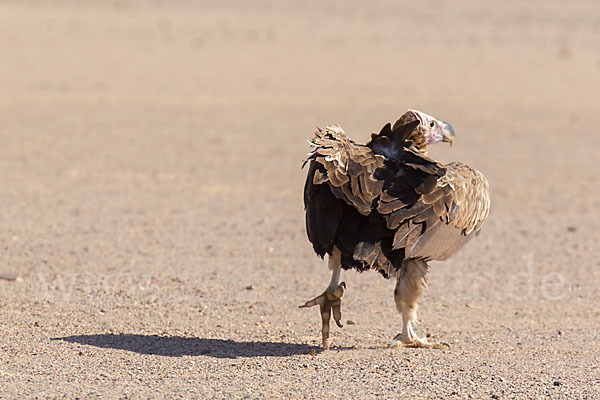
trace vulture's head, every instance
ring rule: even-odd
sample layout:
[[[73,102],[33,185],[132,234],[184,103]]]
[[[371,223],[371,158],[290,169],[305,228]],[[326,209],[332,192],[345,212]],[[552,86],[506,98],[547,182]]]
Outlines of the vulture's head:
[[[405,141],[410,141],[418,149],[424,151],[427,145],[439,142],[448,142],[452,144],[454,140],[455,134],[454,130],[449,123],[439,120],[423,112],[416,110],[407,110],[398,120],[391,129],[393,136],[399,136]]]

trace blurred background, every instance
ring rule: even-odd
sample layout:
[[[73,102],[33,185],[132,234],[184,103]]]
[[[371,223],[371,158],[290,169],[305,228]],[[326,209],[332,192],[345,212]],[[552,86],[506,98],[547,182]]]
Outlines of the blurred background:
[[[398,114],[405,103],[432,107],[453,104],[452,112],[464,112],[477,104],[497,116],[506,108],[525,107],[540,111],[552,104],[563,112],[590,111],[599,77],[598,39],[600,35],[599,12],[594,1],[578,1],[568,5],[558,1],[507,2],[488,4],[472,1],[378,2],[370,6],[361,2],[283,2],[139,1],[60,1],[2,2],[2,46],[5,61],[2,70],[2,101],[8,103],[49,100],[112,105],[118,102],[159,106],[236,108],[288,106],[313,108],[319,98],[320,108],[348,106],[379,109],[388,107]]]
[[[600,10],[594,1],[532,1],[480,2],[476,1],[366,2],[221,1],[41,1],[0,3],[0,46],[3,60],[0,69],[0,159],[5,209],[0,215],[9,250],[16,246],[9,238],[34,231],[43,236],[61,223],[71,233],[85,228],[88,235],[101,224],[94,248],[112,252],[122,246],[99,233],[119,231],[124,238],[143,221],[153,224],[167,242],[177,242],[184,222],[200,241],[212,239],[214,230],[235,237],[240,228],[239,241],[224,247],[248,246],[247,236],[257,221],[245,221],[228,228],[225,222],[255,217],[270,227],[282,218],[290,218],[299,225],[297,242],[304,244],[301,190],[305,173],[298,168],[309,147],[305,143],[316,127],[338,122],[359,142],[409,108],[418,108],[452,123],[458,133],[455,147],[435,146],[432,154],[442,160],[461,160],[483,171],[491,182],[496,224],[502,225],[504,234],[526,235],[532,226],[544,226],[545,244],[554,241],[552,230],[581,225],[588,232],[580,240],[598,239],[598,175],[600,60]],[[5,251],[2,256],[8,264],[23,265],[24,252]],[[161,223],[135,219],[139,211],[160,216]],[[179,213],[170,233],[166,220],[170,212]],[[51,258],[62,252],[47,249]],[[121,218],[132,219],[130,228]],[[69,262],[55,260],[65,268]]]
[[[592,343],[598,296],[600,201],[598,162],[600,158],[600,7],[597,0],[483,1],[158,1],[33,0],[0,2],[0,269],[0,299],[6,323],[0,330],[15,339],[11,363],[26,372],[30,362],[23,349],[43,346],[49,356],[35,366],[41,374],[64,350],[64,342],[48,342],[48,337],[90,332],[135,332],[247,341],[318,343],[318,314],[298,311],[295,307],[322,290],[329,278],[324,263],[314,255],[305,235],[302,195],[305,171],[299,169],[315,127],[338,123],[359,143],[412,107],[452,123],[458,135],[454,146],[434,145],[431,155],[443,161],[460,160],[484,172],[492,187],[492,212],[481,233],[457,258],[435,265],[422,310],[424,327],[447,337],[461,337],[459,329],[476,332],[467,342],[485,348],[487,335],[497,335],[496,343],[536,343],[545,333],[571,326],[577,343]],[[348,274],[347,317],[359,320],[346,344],[385,343],[394,333],[385,319],[394,312],[391,284],[372,274]],[[498,327],[515,323],[528,330],[517,339]],[[513,362],[490,358],[510,379]],[[550,357],[548,371],[562,371],[565,361]],[[30,330],[32,317],[46,327],[43,335]],[[168,365],[173,376],[182,376],[176,361]],[[104,360],[105,371],[126,371]],[[76,387],[86,376],[60,383]],[[167,390],[182,383],[165,377]],[[478,310],[461,308],[467,301],[477,303]],[[55,373],[69,378],[72,372],[61,368]],[[115,394],[123,384],[115,373]],[[545,292],[544,279],[556,284]],[[34,337],[19,342],[22,331]],[[156,384],[149,376],[144,391]]]

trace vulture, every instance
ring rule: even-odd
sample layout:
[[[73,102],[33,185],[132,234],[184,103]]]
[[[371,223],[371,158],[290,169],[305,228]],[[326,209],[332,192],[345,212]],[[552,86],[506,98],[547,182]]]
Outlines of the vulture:
[[[343,129],[337,125],[319,128],[310,142],[312,149],[302,166],[309,165],[304,188],[304,200],[307,234],[315,252],[322,258],[327,254],[329,268],[332,272],[331,282],[322,294],[306,302],[301,308],[319,305],[322,321],[322,348],[329,349],[329,323],[332,312],[336,324],[341,327],[341,298],[346,288],[345,282],[339,283],[341,270],[377,270],[384,278],[396,279],[394,297],[397,310],[402,316],[402,330],[390,343],[390,347],[442,348],[446,344],[429,342],[426,337],[418,337],[412,326],[416,319],[417,305],[427,281],[428,261],[447,259],[459,251],[480,229],[489,212],[490,204],[488,181],[480,172],[460,162],[440,163],[427,156],[428,145],[438,142],[454,143],[455,133],[451,125],[418,110],[407,110],[393,126],[388,123],[364,145],[356,143],[347,137]]]

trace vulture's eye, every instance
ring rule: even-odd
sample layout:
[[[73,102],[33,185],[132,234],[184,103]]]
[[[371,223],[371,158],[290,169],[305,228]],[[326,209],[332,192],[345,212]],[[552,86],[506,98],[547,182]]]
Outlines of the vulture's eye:
[[[435,122],[433,121],[430,122],[430,126],[431,128],[435,127]]]

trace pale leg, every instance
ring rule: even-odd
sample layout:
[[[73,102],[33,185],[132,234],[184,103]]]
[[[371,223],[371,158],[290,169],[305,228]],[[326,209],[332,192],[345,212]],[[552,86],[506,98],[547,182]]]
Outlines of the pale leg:
[[[329,347],[329,324],[332,311],[336,324],[342,328],[341,319],[341,298],[343,295],[345,287],[345,283],[338,284],[341,273],[341,254],[339,250],[334,247],[332,254],[329,258],[329,268],[332,272],[331,280],[326,290],[320,295],[308,301],[299,308],[311,307],[318,304],[319,306],[322,319],[322,346],[326,351]]]
[[[417,304],[422,294],[422,291],[426,284],[427,263],[417,260],[405,260],[399,272],[397,284],[394,293],[395,300],[398,311],[402,314],[403,324],[401,333],[397,335],[388,347],[409,347],[432,348],[441,349],[449,345],[445,344],[429,343],[425,337],[419,338],[414,331],[412,325],[417,319]]]

